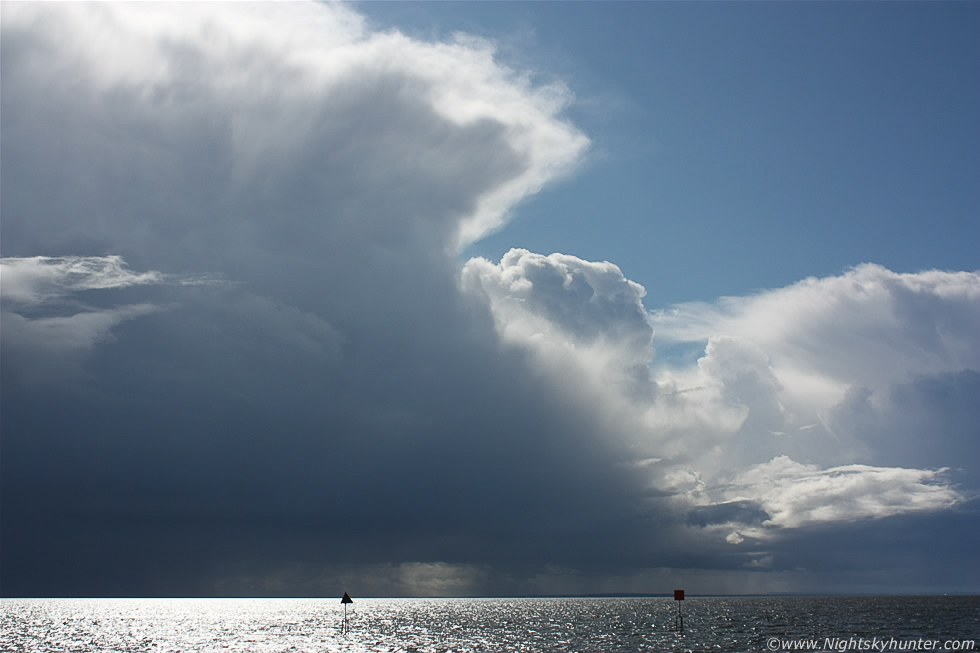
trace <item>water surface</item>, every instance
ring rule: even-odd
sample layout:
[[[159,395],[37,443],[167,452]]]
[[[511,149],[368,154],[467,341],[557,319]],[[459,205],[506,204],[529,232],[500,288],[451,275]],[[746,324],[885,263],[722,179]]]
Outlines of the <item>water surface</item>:
[[[442,599],[357,599],[348,609],[348,630],[343,629],[343,609],[338,599],[4,599],[0,616],[0,651],[104,653],[113,652],[359,652],[444,652],[769,651],[776,641],[811,638],[819,644],[811,650],[838,650],[849,641],[895,638],[898,644],[914,640],[939,640],[934,650],[944,650],[947,641],[980,640],[980,597],[845,597],[691,598],[683,602],[684,633],[676,630],[677,603],[668,598]]]

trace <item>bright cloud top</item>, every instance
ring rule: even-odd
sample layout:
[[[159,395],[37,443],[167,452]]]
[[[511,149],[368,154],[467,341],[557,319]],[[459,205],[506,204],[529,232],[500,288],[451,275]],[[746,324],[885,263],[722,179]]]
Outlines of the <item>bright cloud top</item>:
[[[556,253],[547,256],[513,248],[496,264],[479,257],[468,261],[461,272],[464,289],[489,301],[498,331],[506,342],[528,345],[555,365],[577,360],[582,366],[582,373],[598,376],[636,371],[636,366],[645,367],[652,355],[652,332],[642,301],[645,291],[642,286],[627,279],[616,265],[608,262],[589,262],[573,256]]]
[[[31,161],[57,150],[64,159],[46,173],[49,183],[62,183],[86,201],[75,206],[76,222],[62,237],[50,222],[67,207],[42,205],[29,208],[8,200],[7,219],[30,212],[54,244],[77,238],[110,239],[114,247],[132,247],[153,233],[163,236],[165,245],[196,233],[200,247],[218,248],[249,240],[248,231],[268,233],[273,221],[296,222],[294,216],[268,215],[279,193],[307,194],[319,184],[321,225],[308,238],[351,237],[350,226],[339,235],[340,223],[354,223],[362,233],[423,229],[434,247],[458,248],[503,225],[515,203],[573,167],[588,147],[588,138],[559,116],[571,95],[562,85],[532,86],[526,77],[497,63],[490,43],[463,37],[452,43],[424,43],[394,32],[369,33],[357,13],[337,4],[302,3],[188,4],[175,8],[133,3],[95,6],[69,5],[56,9],[14,4],[4,12],[7,66],[5,87],[10,96],[29,98],[36,81],[72,77],[71,89],[50,84],[46,102],[29,108],[19,102],[11,107],[23,123],[4,148]],[[141,204],[151,200],[171,211],[154,226],[134,226],[151,218]],[[21,52],[21,43],[45,43],[45,56]],[[93,155],[88,168],[76,169],[73,163],[81,150]],[[235,236],[227,235],[226,213],[236,213]],[[32,133],[43,139],[44,146],[21,139]],[[211,225],[193,224],[202,210]],[[73,106],[71,116],[62,116],[60,106]],[[115,210],[103,205],[114,194]]]

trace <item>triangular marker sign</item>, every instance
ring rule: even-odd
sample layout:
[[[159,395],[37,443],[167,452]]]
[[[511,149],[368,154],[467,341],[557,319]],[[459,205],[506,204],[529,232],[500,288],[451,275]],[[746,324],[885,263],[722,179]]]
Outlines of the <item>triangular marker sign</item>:
[[[342,599],[341,603],[344,604],[353,603],[353,601],[347,592],[345,592]]]

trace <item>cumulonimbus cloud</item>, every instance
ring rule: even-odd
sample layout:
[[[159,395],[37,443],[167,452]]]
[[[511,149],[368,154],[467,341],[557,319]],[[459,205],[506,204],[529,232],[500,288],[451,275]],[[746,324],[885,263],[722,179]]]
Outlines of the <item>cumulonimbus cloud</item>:
[[[25,497],[3,516],[22,533],[48,529],[35,514],[88,515],[86,530],[119,523],[114,516],[137,513],[147,518],[148,531],[127,531],[90,554],[124,561],[146,550],[142,532],[203,543],[225,542],[250,561],[249,578],[284,578],[277,568],[315,559],[342,539],[354,543],[361,569],[460,569],[495,558],[504,566],[535,541],[523,528],[543,504],[557,525],[597,510],[586,505],[625,491],[587,431],[542,380],[527,380],[521,360],[499,356],[486,308],[457,293],[458,248],[505,223],[514,204],[577,166],[590,142],[560,113],[572,96],[561,83],[541,85],[500,63],[490,42],[465,37],[433,44],[392,32],[371,32],[357,13],[343,5],[311,2],[263,4],[10,6],[2,22],[4,164],[3,223],[3,255],[33,259],[33,276],[13,276],[4,329],[4,461],[19,461],[12,473],[4,468],[4,495]],[[67,358],[51,348],[53,332],[87,335],[84,379],[42,393],[25,381],[43,357],[25,342],[28,330],[57,362]],[[90,541],[79,535],[59,542],[49,581],[22,575],[27,585],[62,582],[57,571]],[[158,569],[188,569],[185,547],[173,547],[171,559],[132,575],[142,583]],[[397,592],[421,591],[428,580],[412,573],[388,579]],[[167,286],[189,274],[228,279],[226,284]],[[5,580],[9,555],[23,561],[29,549],[4,546]],[[57,448],[76,452],[53,460],[38,453]],[[120,475],[140,492],[117,492]],[[68,263],[85,268],[84,278],[66,273]],[[471,552],[467,561],[449,561],[460,549]],[[209,563],[203,576],[225,574]],[[357,500],[337,501],[352,487]],[[30,497],[19,489],[40,484]],[[239,527],[256,537],[232,536]]]
[[[585,591],[576,575],[648,578],[651,548],[678,564],[709,568],[719,545],[754,570],[782,564],[780,556],[746,548],[810,527],[947,510],[964,496],[953,483],[977,481],[955,465],[976,432],[978,297],[976,273],[897,274],[875,265],[746,297],[648,312],[643,290],[613,263],[514,249],[497,262],[474,258],[458,269],[458,248],[504,225],[517,202],[578,166],[590,143],[561,113],[573,96],[563,84],[536,85],[495,58],[492,43],[466,37],[436,44],[370,28],[345,6],[318,3],[13,5],[4,6],[2,50],[3,189],[4,307],[4,497],[4,531],[30,534],[3,547],[5,582],[58,589],[67,577],[109,593],[136,591],[322,592],[310,579],[361,580],[377,591],[474,593],[527,587]],[[19,372],[70,359],[86,370],[85,382],[37,392]],[[656,352],[679,344],[698,348],[699,356],[663,365]],[[927,431],[933,438],[928,464],[910,458]],[[111,564],[134,572],[110,578],[100,572]],[[137,514],[146,528],[127,529]]]

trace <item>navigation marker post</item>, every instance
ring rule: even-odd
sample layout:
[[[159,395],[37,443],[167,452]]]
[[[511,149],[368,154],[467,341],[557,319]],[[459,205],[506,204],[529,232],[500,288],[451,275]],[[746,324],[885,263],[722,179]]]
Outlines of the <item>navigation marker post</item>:
[[[674,592],[674,600],[678,602],[677,605],[678,610],[675,620],[675,626],[682,634],[684,629],[683,624],[683,616],[681,610],[681,601],[685,600],[684,590],[680,589],[676,589]]]
[[[347,592],[345,592],[341,601],[344,608],[344,614],[342,626],[342,633],[347,633],[349,629],[347,617],[347,604],[352,604],[353,601]]]

